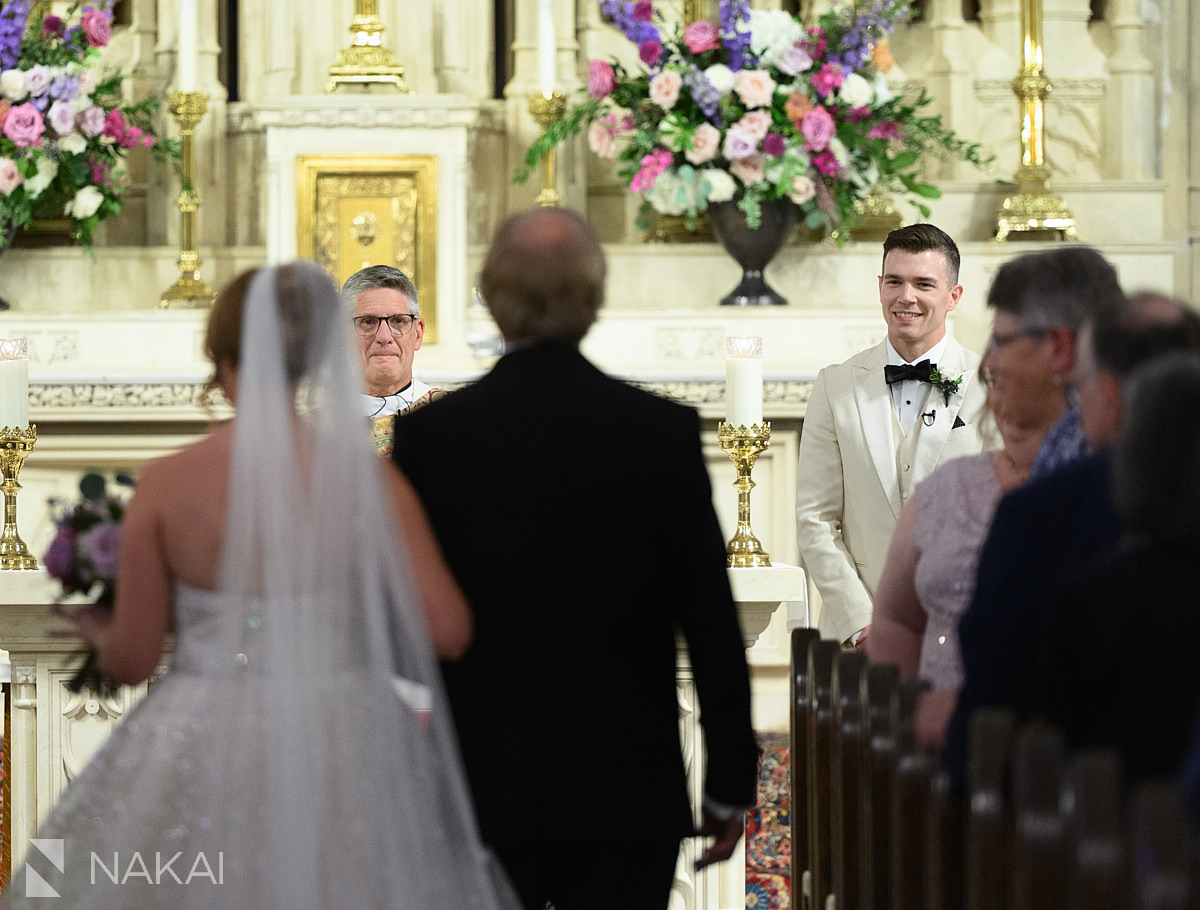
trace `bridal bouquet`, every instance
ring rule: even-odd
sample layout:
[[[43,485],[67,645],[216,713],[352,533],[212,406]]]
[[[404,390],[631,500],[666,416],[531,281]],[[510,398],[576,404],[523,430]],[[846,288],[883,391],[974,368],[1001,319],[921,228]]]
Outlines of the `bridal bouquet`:
[[[13,233],[39,218],[72,217],[78,242],[90,250],[96,224],[120,211],[127,180],[119,168],[128,148],[151,148],[158,159],[179,158],[178,142],[159,143],[154,134],[150,120],[159,103],[154,98],[127,104],[122,97],[120,73],[100,70],[99,55],[111,38],[112,0],[92,0],[91,4],[71,6],[66,19],[50,14],[29,22],[30,0],[9,0],[0,7],[0,249],[8,243]]]
[[[919,178],[920,161],[929,154],[957,156],[982,168],[981,146],[961,140],[935,116],[922,113],[931,100],[923,93],[911,102],[891,94],[884,76],[893,66],[886,38],[910,14],[911,0],[836,0],[812,28],[805,28],[795,16],[780,10],[750,10],[746,0],[720,0],[718,22],[703,19],[669,29],[651,1],[600,0],[603,13],[636,47],[644,69],[631,72],[617,61],[592,60],[585,95],[532,145],[515,179],[523,182],[550,148],[586,129],[590,148],[601,157],[615,158],[631,192],[644,194],[643,208],[692,220],[712,203],[733,201],[744,213],[749,227],[758,226],[762,202],[787,198],[799,206],[808,228],[851,229],[855,205],[876,188],[905,197],[928,217],[923,199],[938,198],[939,191]]]
[[[110,493],[105,478],[92,472],[81,479],[80,486],[82,497],[78,502],[68,503],[55,499],[50,501],[56,533],[42,559],[46,572],[61,583],[63,596],[82,594],[94,598],[93,609],[112,609],[122,521],[128,497],[127,493]],[[97,671],[95,653],[89,650],[82,666],[68,685],[71,690],[76,692],[89,685],[101,691],[114,689]],[[127,475],[117,474],[114,479],[118,486],[132,488],[134,481]]]

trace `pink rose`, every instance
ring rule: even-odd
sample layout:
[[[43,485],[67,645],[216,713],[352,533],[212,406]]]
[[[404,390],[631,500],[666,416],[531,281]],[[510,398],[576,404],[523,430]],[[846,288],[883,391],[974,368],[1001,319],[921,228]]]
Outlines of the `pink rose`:
[[[649,80],[649,99],[664,110],[672,109],[678,99],[682,85],[682,76],[674,70],[665,70]]]
[[[776,84],[767,71],[759,70],[742,70],[737,75],[734,86],[736,92],[744,105],[750,108],[771,106]]]
[[[818,105],[804,115],[800,123],[800,129],[805,139],[806,149],[810,151],[821,151],[827,148],[836,131],[834,120],[828,110]]]
[[[19,186],[23,183],[24,178],[14,161],[6,157],[0,157],[0,192],[7,197]]]
[[[141,128],[135,126],[129,128],[121,138],[120,143],[121,147],[130,148],[140,146],[143,138],[143,132]]]
[[[786,148],[786,143],[783,137],[775,133],[771,133],[766,136],[763,142],[764,153],[772,157],[778,157],[783,155]]]
[[[775,67],[788,76],[794,76],[809,69],[813,62],[812,58],[800,43],[796,43],[777,58]]]
[[[730,162],[729,171],[748,186],[762,181],[764,176],[764,158],[760,155],[753,155]]]
[[[106,47],[111,38],[111,17],[107,14],[90,6],[82,13],[81,24],[86,38],[90,47]]]
[[[653,16],[653,4],[647,0],[640,0],[633,5],[632,16],[636,21],[645,22],[649,22]]]
[[[816,188],[813,180],[809,177],[805,175],[793,177],[791,189],[787,194],[789,199],[798,205],[802,205],[812,199],[816,193]]]
[[[748,113],[739,121],[735,125],[753,137],[757,141],[763,140],[771,125],[771,118],[769,113],[761,110],[756,110]]]
[[[813,85],[821,96],[827,96],[840,87],[844,80],[844,76],[840,65],[835,63],[826,63],[812,79]]]
[[[587,138],[590,150],[602,158],[612,159],[616,152],[616,144],[614,135],[611,129],[598,119],[590,125]]]
[[[753,137],[735,125],[727,131],[723,147],[723,153],[725,157],[732,160],[744,158],[753,154],[758,151],[758,141]]]
[[[31,104],[27,102],[11,109],[4,122],[3,134],[13,141],[18,147],[26,147],[40,144],[40,138],[45,129],[42,114]]]
[[[64,135],[70,132],[75,124],[75,112],[68,103],[58,100],[53,103],[45,116],[51,128],[59,135]]]
[[[642,43],[639,47],[639,58],[644,65],[649,66],[654,65],[662,55],[663,49],[659,41],[652,39]]]
[[[695,131],[692,138],[692,148],[684,153],[685,157],[691,164],[698,165],[709,161],[717,156],[720,144],[720,131],[708,123],[702,123]]]
[[[93,105],[83,111],[79,118],[79,127],[81,132],[88,137],[94,137],[99,135],[103,132],[105,125],[105,113],[102,107]]]
[[[717,24],[705,19],[700,19],[688,25],[684,33],[684,41],[690,52],[696,54],[715,49],[720,46],[720,34]]]
[[[587,77],[587,90],[595,99],[602,99],[608,96],[614,90],[616,81],[614,71],[611,65],[606,61],[595,59],[590,62]]]

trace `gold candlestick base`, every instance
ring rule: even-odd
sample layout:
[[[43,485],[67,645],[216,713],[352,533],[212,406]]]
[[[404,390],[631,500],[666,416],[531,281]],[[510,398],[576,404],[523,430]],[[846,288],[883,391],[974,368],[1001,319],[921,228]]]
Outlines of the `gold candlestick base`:
[[[759,455],[770,445],[770,424],[765,422],[748,427],[744,425],[734,426],[722,421],[718,427],[719,444],[735,464],[737,478],[734,485],[738,490],[738,522],[736,532],[727,545],[727,566],[740,568],[751,567],[768,567],[772,565],[769,554],[765,552],[750,527],[750,492],[755,485],[751,478],[751,473]]]
[[[216,294],[198,275],[201,260],[197,249],[196,232],[196,214],[201,204],[200,196],[196,188],[196,174],[194,144],[195,131],[207,111],[208,94],[199,91],[171,92],[168,101],[168,109],[180,126],[182,153],[181,167],[182,173],[181,190],[176,202],[181,214],[180,253],[176,263],[182,276],[160,296],[160,307],[165,309],[176,303],[191,307],[211,306]]]
[[[356,0],[356,10],[349,29],[352,36],[351,46],[338,52],[334,63],[329,67],[325,94],[331,94],[343,87],[352,86],[368,91],[375,86],[393,88],[398,94],[412,94],[405,82],[405,67],[400,64],[394,53],[383,44],[384,25],[378,13],[376,0]]]
[[[32,424],[24,428],[16,427],[0,427],[0,472],[4,478],[0,486],[4,499],[4,522],[3,531],[0,535],[0,570],[38,570],[38,562],[21,538],[17,529],[17,494],[21,487],[16,478],[27,456],[34,448],[37,436],[36,426]]]
[[[528,94],[528,104],[531,115],[543,132],[564,117],[567,108],[565,96],[556,91],[548,96],[539,92]],[[543,188],[535,200],[538,205],[545,207],[560,206],[562,198],[555,188],[555,149],[553,145],[547,152],[544,159],[545,163],[543,182]]]

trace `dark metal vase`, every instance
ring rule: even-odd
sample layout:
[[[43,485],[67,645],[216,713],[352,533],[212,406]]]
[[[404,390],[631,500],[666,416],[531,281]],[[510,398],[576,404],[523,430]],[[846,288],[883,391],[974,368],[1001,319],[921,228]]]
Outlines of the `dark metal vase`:
[[[721,305],[746,306],[772,306],[787,305],[788,301],[769,286],[764,280],[763,270],[780,249],[795,223],[798,213],[797,205],[786,199],[764,202],[761,207],[761,223],[757,229],[747,228],[745,215],[734,202],[723,202],[710,205],[708,210],[714,234],[725,249],[743,270],[741,281],[733,291],[721,300]]]

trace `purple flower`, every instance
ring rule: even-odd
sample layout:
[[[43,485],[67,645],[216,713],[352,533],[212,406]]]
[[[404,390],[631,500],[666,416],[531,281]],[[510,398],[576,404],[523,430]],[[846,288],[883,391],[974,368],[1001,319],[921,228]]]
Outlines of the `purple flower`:
[[[12,0],[0,9],[0,71],[15,68],[20,56],[20,45],[29,11],[28,0]]]
[[[715,88],[702,71],[694,67],[683,75],[684,86],[688,89],[694,101],[708,119],[719,126],[724,124],[719,111],[721,93]]]
[[[656,27],[649,21],[641,21],[634,17],[635,4],[621,0],[601,0],[600,4],[602,16],[605,20],[610,21],[621,31],[630,42],[640,47],[644,43],[652,40],[661,42],[659,33]]]
[[[63,73],[53,79],[48,92],[51,98],[67,101],[72,100],[77,93],[80,81],[78,76],[73,76]]]
[[[75,561],[76,542],[77,536],[74,529],[66,525],[59,525],[57,533],[41,559],[48,574],[65,584],[75,573],[76,568]]]
[[[737,72],[745,66],[747,53],[752,35],[747,31],[739,31],[738,22],[749,22],[750,10],[748,0],[720,0],[719,10],[723,44],[730,53],[726,64],[730,70]]]
[[[639,0],[633,4],[632,13],[632,17],[639,22],[650,22],[653,16],[653,4],[648,0]]]
[[[50,14],[45,16],[42,26],[44,35],[51,38],[59,38],[63,35],[66,26],[64,20],[58,16]]]
[[[93,527],[79,537],[79,548],[81,555],[91,563],[96,579],[111,580],[116,578],[121,529],[119,524],[107,521]]]
[[[784,153],[786,146],[785,140],[780,135],[773,133],[769,133],[765,138],[763,142],[763,149],[766,154],[773,157],[779,157]]]

